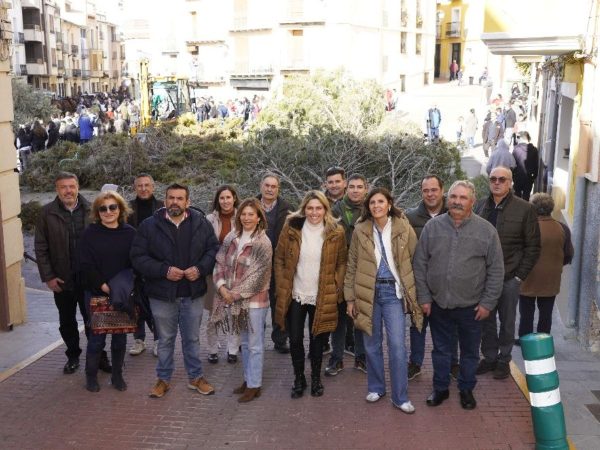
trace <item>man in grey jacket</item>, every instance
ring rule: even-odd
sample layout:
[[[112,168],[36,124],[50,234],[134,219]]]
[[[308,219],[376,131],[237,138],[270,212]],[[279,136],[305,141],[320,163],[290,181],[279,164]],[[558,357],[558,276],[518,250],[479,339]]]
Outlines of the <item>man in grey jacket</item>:
[[[502,251],[497,232],[490,223],[472,213],[475,197],[475,189],[472,183],[465,181],[457,181],[450,187],[447,201],[448,213],[440,215],[427,222],[421,234],[414,257],[413,267],[417,289],[418,302],[429,319],[433,343],[432,359],[434,371],[432,392],[427,399],[428,406],[439,406],[449,395],[450,373],[454,331],[458,330],[460,349],[460,373],[458,380],[461,406],[465,409],[472,409],[477,406],[472,391],[475,386],[481,336],[481,323],[495,307],[501,293],[504,273]]]

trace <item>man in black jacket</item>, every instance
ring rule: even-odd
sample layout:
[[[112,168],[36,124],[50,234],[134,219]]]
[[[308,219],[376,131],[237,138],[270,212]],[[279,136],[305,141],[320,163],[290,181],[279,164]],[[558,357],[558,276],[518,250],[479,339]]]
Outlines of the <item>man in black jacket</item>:
[[[481,351],[483,356],[476,373],[483,374],[492,371],[495,379],[504,379],[510,375],[511,354],[514,343],[516,312],[521,282],[525,279],[537,261],[540,251],[540,234],[536,213],[532,205],[514,195],[511,189],[512,181],[512,171],[508,168],[499,165],[490,172],[490,196],[477,202],[475,212],[490,222],[497,230],[500,240],[503,254],[505,274],[502,293],[495,309],[491,311],[489,318],[482,322],[482,336]],[[501,329],[497,330],[496,315],[498,315]]]
[[[538,157],[538,150],[530,141],[530,136],[527,130],[519,133],[517,144],[513,150],[513,156],[516,162],[516,167],[514,171],[514,194],[528,202],[535,179],[537,178],[539,165]]]
[[[185,367],[189,381],[187,387],[205,395],[214,394],[214,389],[203,376],[200,354],[199,332],[203,309],[204,297],[207,289],[206,275],[212,273],[219,244],[212,227],[201,212],[190,209],[189,188],[179,184],[170,184],[165,193],[165,207],[158,210],[140,225],[131,250],[131,258],[134,269],[144,276],[144,290],[149,299],[159,336],[157,372],[158,379],[150,393],[151,397],[160,398],[168,391],[174,367],[173,357],[177,330],[180,330]]]
[[[141,173],[135,177],[133,186],[136,193],[136,197],[128,203],[133,213],[128,217],[128,223],[136,229],[146,219],[152,216],[156,210],[160,209],[163,205],[154,195],[155,184],[152,176],[146,173]],[[152,317],[144,318],[141,314],[138,320],[137,329],[134,335],[134,342],[129,352],[133,356],[138,355],[145,351],[145,322],[152,323]],[[158,356],[158,335],[154,327],[154,341],[153,352],[154,356]]]
[[[53,293],[59,316],[59,330],[67,348],[66,353],[68,360],[63,369],[64,374],[73,374],[79,366],[79,356],[82,351],[79,344],[79,332],[76,314],[78,304],[86,329],[86,335],[89,336],[88,317],[84,304],[83,291],[79,274],[78,253],[79,237],[89,222],[90,203],[79,194],[78,178],[74,173],[60,172],[55,180],[56,198],[44,206],[36,226],[34,245],[38,268],[41,279]],[[109,373],[111,369],[105,352],[103,351],[100,368]]]
[[[260,194],[256,197],[260,200],[266,215],[268,225],[267,234],[271,242],[274,255],[279,237],[287,216],[290,211],[290,205],[279,195],[280,177],[273,173],[266,173],[262,178],[260,188]],[[287,343],[288,337],[287,333],[283,331],[275,321],[276,299],[275,279],[274,272],[272,273],[269,291],[269,296],[272,320],[272,332],[271,336],[275,350],[281,353],[289,353],[289,347]]]

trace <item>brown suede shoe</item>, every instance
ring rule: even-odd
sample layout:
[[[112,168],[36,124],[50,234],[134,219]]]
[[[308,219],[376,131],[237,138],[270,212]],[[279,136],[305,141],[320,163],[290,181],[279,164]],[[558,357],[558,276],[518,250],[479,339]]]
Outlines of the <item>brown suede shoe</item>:
[[[244,381],[241,386],[238,387],[233,390],[233,393],[236,394],[242,394],[246,391],[247,387],[247,385],[245,381]]]
[[[149,395],[150,397],[155,398],[159,398],[163,397],[170,387],[169,383],[163,380],[159,379],[158,379],[156,383],[152,389]]]
[[[257,388],[246,388],[246,389],[243,394],[238,400],[239,403],[249,402],[255,399],[256,398],[260,397],[261,393],[261,388],[259,387]]]

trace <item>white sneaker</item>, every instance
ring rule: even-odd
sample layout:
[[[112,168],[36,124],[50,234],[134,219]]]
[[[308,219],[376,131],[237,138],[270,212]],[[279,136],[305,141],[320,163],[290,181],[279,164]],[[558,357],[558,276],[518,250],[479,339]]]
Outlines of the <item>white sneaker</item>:
[[[144,341],[140,339],[135,339],[133,345],[129,351],[130,355],[135,356],[140,354],[146,350]]]
[[[153,346],[153,353],[154,357],[158,357],[158,348],[159,340],[155,340]]]
[[[399,408],[401,411],[407,414],[412,414],[415,412],[415,408],[414,407],[410,401],[409,401],[402,403]]]
[[[366,401],[372,403],[379,401],[382,396],[383,398],[383,395],[381,395],[375,392],[370,392],[366,397]]]

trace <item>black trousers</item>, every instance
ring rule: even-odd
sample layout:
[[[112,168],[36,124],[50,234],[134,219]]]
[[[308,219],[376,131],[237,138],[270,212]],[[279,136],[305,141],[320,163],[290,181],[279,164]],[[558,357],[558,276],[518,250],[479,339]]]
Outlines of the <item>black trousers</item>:
[[[513,185],[515,195],[523,199],[524,200],[529,201],[530,196],[533,185],[533,181],[519,181],[514,183],[514,187]]]
[[[519,338],[533,332],[533,326],[536,303],[536,301],[539,313],[537,328],[537,333],[546,333],[550,334],[552,323],[552,313],[555,300],[555,296],[547,297],[532,297],[520,295],[519,307],[520,319],[518,332]]]
[[[320,370],[323,352],[323,348],[329,337],[329,333],[323,333],[315,336],[312,332],[312,327],[315,315],[316,307],[312,305],[302,305],[298,302],[292,299],[287,316],[287,324],[289,332],[290,346],[290,351],[295,371],[304,371],[304,360],[305,356],[304,341],[304,331],[307,314],[308,316],[309,338],[309,352],[311,356],[311,365],[317,376]]]
[[[285,345],[287,342],[288,336],[286,332],[282,330],[280,326],[275,322],[276,306],[276,294],[274,276],[273,272],[271,279],[269,291],[270,311],[271,309],[272,328],[271,339],[275,345]]]
[[[85,307],[83,290],[77,289],[70,291],[63,291],[59,293],[54,293],[55,303],[59,313],[59,329],[61,336],[67,347],[65,354],[69,358],[78,358],[82,351],[79,342],[79,335],[78,324],[76,315],[78,306],[85,325],[85,331],[86,337],[90,337],[89,322],[89,316]]]

